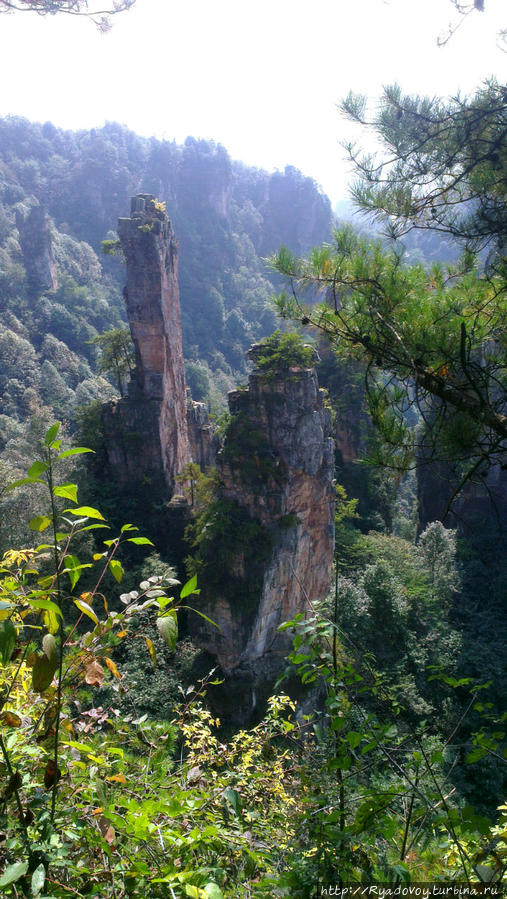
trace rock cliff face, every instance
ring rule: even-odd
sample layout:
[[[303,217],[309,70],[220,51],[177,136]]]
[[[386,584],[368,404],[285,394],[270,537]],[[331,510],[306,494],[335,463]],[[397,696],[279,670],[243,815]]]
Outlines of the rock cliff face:
[[[323,400],[324,391],[319,389],[314,369],[293,368],[283,372],[266,374],[256,369],[250,377],[248,388],[229,394],[231,422],[218,462],[221,481],[220,496],[208,539],[210,583],[204,570],[201,580],[202,609],[221,629],[198,625],[200,644],[216,655],[224,671],[250,683],[250,712],[255,704],[255,683],[268,680],[277,668],[290,643],[290,638],[276,629],[280,624],[308,608],[309,602],[322,599],[329,587],[334,545],[334,448],[331,436],[331,415]],[[258,350],[254,346],[249,355],[255,360]],[[229,555],[223,559],[224,546]]]
[[[310,602],[323,598],[329,586],[334,546],[334,443],[331,436],[331,417],[313,367],[254,368],[247,387],[229,394],[231,417],[223,447],[219,453],[204,407],[185,395],[177,281],[176,245],[171,225],[164,211],[150,194],[133,197],[131,218],[119,220],[118,232],[127,267],[126,305],[136,353],[136,371],[127,396],[105,406],[103,418],[107,456],[117,482],[140,494],[148,487],[150,500],[170,499],[174,492],[175,476],[192,460],[203,467],[217,463],[220,487],[207,512],[208,522],[201,532],[200,608],[218,627],[191,613],[188,625],[193,639],[217,658],[229,679],[227,695],[241,696],[237,709],[223,710],[231,719],[246,720],[271,684],[290,645],[290,636],[277,630],[280,624],[307,609]],[[166,508],[168,526],[176,527],[177,511],[181,538],[188,510],[180,508],[180,498],[176,494]],[[254,364],[262,350],[254,345],[249,354]]]
[[[21,249],[29,287],[33,294],[38,295],[47,290],[55,290],[58,286],[55,261],[53,253],[49,219],[42,206],[36,200],[28,212],[16,211],[16,226],[18,230]]]
[[[119,219],[118,232],[127,270],[125,297],[128,317],[136,354],[135,376],[129,386],[128,395],[105,408],[104,424],[109,462],[121,483],[146,478],[163,481],[171,491],[175,477],[191,459],[187,425],[187,405],[182,351],[177,270],[177,245],[171,224],[162,206],[150,195],[138,195],[132,199],[131,217]]]

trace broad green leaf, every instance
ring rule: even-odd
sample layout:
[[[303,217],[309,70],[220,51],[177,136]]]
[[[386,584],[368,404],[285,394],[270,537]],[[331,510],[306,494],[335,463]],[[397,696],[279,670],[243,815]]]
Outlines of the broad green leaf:
[[[37,693],[42,693],[51,685],[57,666],[57,659],[50,659],[44,654],[42,655],[37,655],[32,671],[32,687]]]
[[[0,622],[10,617],[11,614],[14,607],[12,604],[0,601]]]
[[[65,513],[69,513],[76,516],[81,517],[85,517],[104,521],[105,520],[101,513],[96,509],[92,507],[86,506],[80,506],[82,507],[69,508],[64,510]]]
[[[182,599],[191,594],[196,592],[197,582],[197,575],[194,575],[182,588],[180,595],[181,600]]]
[[[152,546],[154,545],[151,540],[145,537],[140,536],[142,537],[138,537],[128,538],[127,542],[132,542],[133,544],[140,545],[148,545]]]
[[[57,456],[57,459],[67,458],[67,457],[80,454],[89,453],[93,453],[94,451],[88,448],[82,447],[77,447],[64,451]]]
[[[34,899],[39,895],[44,885],[46,876],[46,872],[43,864],[41,863],[34,871],[32,875],[31,886],[32,892]]]
[[[65,568],[62,570],[69,575],[71,585],[71,589],[74,589],[81,575],[81,563],[77,556],[69,554],[64,557],[64,562]]]
[[[28,862],[18,862],[8,866],[3,874],[0,878],[0,887],[4,887],[16,882],[27,873],[29,865]]]
[[[56,496],[65,498],[73,501],[77,503],[77,485],[72,483],[62,485],[58,486],[53,489],[53,494]]]
[[[5,620],[0,623],[0,654],[3,666],[6,666],[10,660],[16,643],[17,635],[16,628],[10,620]]]
[[[185,891],[186,895],[192,899],[202,899],[203,893],[199,888],[190,884],[185,884]]]
[[[123,532],[130,531],[135,530],[135,531],[139,530],[139,528],[131,524],[128,523],[123,525],[121,529],[121,533],[125,533]]]
[[[62,741],[64,746],[68,746],[77,750],[83,753],[88,753],[92,752],[94,747],[90,745],[75,741]]]
[[[40,479],[34,478],[30,478],[26,477],[16,481],[9,485],[7,489],[9,491],[15,489],[16,487],[28,484],[39,483],[44,484],[45,482]]]
[[[81,599],[74,599],[74,603],[79,610],[84,614],[88,616],[95,624],[99,624],[99,620],[93,609],[86,602]]]
[[[175,612],[172,610],[165,615],[157,618],[156,625],[160,635],[168,647],[173,651],[178,637],[178,630],[177,617]]]
[[[236,790],[231,788],[227,788],[224,792],[223,795],[227,802],[232,808],[235,814],[239,817],[242,813],[242,805],[241,798],[239,794]]]
[[[157,598],[157,603],[161,611],[167,606],[174,603],[174,597],[169,597],[162,595]],[[184,606],[180,608],[188,608]]]
[[[354,731],[349,731],[346,735],[347,742],[352,749],[356,748],[361,742],[363,736],[359,733]]]
[[[62,613],[60,609],[56,603],[51,600],[43,599],[36,599],[30,601],[30,605],[33,609],[50,612],[61,617],[62,617]]]
[[[54,575],[51,575],[47,576],[41,577],[37,579],[37,584],[43,588],[47,588],[51,586],[53,582],[54,578]],[[38,546],[38,550],[42,549]]]
[[[30,520],[29,525],[32,530],[39,532],[41,532],[47,529],[51,523],[51,519],[46,516],[36,516]]]
[[[49,468],[48,463],[41,461],[36,461],[29,469],[27,474],[29,479],[33,479],[38,478],[42,474]]]
[[[124,570],[121,564],[118,560],[113,559],[109,561],[108,566],[111,573],[117,582],[117,583],[121,583],[124,574]]]
[[[204,890],[205,893],[209,899],[223,899],[223,893],[215,882],[210,882],[205,885]]]
[[[56,437],[59,431],[61,422],[55,422],[49,429],[46,434],[44,440],[45,445],[49,447],[50,445]]]
[[[79,528],[78,532],[84,532],[89,531],[95,529],[110,529],[110,527],[106,524],[100,524],[96,523],[96,524],[87,525],[87,526],[80,528]]]

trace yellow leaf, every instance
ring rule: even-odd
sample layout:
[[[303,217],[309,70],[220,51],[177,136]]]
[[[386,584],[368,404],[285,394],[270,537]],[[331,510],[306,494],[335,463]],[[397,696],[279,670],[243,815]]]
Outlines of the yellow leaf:
[[[74,599],[74,603],[81,612],[89,617],[95,624],[99,623],[98,617],[93,610],[90,605],[81,599]]]
[[[47,629],[53,635],[57,633],[59,628],[59,624],[58,619],[55,613],[50,610],[44,610],[42,613],[42,617],[44,625]]]
[[[156,651],[153,642],[147,637],[145,637],[146,644],[155,669],[157,666],[157,660]]]
[[[115,678],[120,679],[121,679],[121,675],[118,670],[117,667],[113,661],[109,658],[105,658],[104,660],[107,667],[111,672]]]
[[[122,630],[117,634],[117,638],[121,639],[122,638],[126,636],[128,632],[126,631],[128,630]]]
[[[83,600],[90,605],[92,604],[93,600],[93,596],[91,592],[87,591],[83,592],[80,596],[82,600]]]
[[[128,783],[124,775],[120,773],[120,774],[110,776],[105,779],[110,782],[115,782],[123,784],[124,784]]]
[[[20,727],[22,722],[21,717],[15,713],[11,711],[5,710],[0,715],[0,719],[1,723],[7,726],[14,727]]]

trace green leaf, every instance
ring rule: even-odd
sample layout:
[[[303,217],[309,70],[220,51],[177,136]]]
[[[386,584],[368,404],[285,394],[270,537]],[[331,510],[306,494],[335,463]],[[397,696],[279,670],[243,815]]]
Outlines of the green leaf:
[[[0,623],[0,654],[3,666],[6,666],[10,660],[14,649],[17,637],[17,632],[15,627],[10,620],[5,620]]]
[[[47,611],[60,616],[63,617],[60,609],[54,601],[42,599],[36,599],[30,601],[30,606],[34,609]]]
[[[180,595],[181,600],[187,596],[196,592],[197,582],[197,575],[194,575],[182,588]]]
[[[18,862],[8,866],[0,879],[0,887],[5,887],[17,881],[27,873],[29,865],[28,862]]]
[[[88,603],[81,599],[74,599],[74,603],[79,610],[84,614],[88,616],[95,624],[99,624],[99,619],[94,611]]]
[[[188,610],[193,612],[198,615],[205,620],[210,624],[220,630],[221,630],[220,626],[206,615],[200,611],[194,608],[189,606],[184,605],[179,607],[179,608]]]
[[[173,651],[178,637],[178,628],[176,612],[172,610],[163,616],[157,618],[156,625],[160,635],[171,651]]]
[[[58,486],[53,489],[53,494],[56,496],[65,498],[73,501],[77,503],[77,485],[72,483],[62,485]]]
[[[51,519],[46,516],[35,516],[30,520],[29,525],[32,530],[39,532],[41,532],[47,529],[51,523]]]
[[[81,575],[81,564],[78,557],[69,554],[64,557],[65,568],[62,570],[69,575],[71,585],[71,589],[74,589]]]
[[[57,659],[49,659],[45,654],[37,656],[32,671],[32,687],[37,693],[42,693],[51,685],[54,674],[58,666]]]
[[[76,532],[77,533],[85,532],[96,529],[110,529],[109,525],[96,523],[96,524],[87,525],[87,526],[78,529]]]
[[[131,524],[127,523],[128,524],[124,524],[121,528],[121,533],[123,533],[127,531],[130,531],[135,530],[135,531],[139,530],[139,528]]]
[[[157,603],[161,611],[167,606],[174,603],[174,598],[165,596],[161,595],[163,596],[157,597]],[[184,606],[180,608],[188,608]]]
[[[227,802],[232,808],[235,814],[240,817],[242,813],[242,805],[241,798],[239,794],[236,790],[231,788],[227,788],[224,792],[223,795]]]
[[[79,751],[87,754],[92,752],[94,747],[91,745],[75,741],[62,741],[64,745],[78,750]]]
[[[109,561],[108,566],[111,573],[117,582],[117,583],[121,583],[124,574],[124,570],[121,564],[118,560],[113,559]]]
[[[52,574],[47,576],[41,577],[37,579],[37,584],[42,587],[45,588],[49,587],[53,582],[54,578]],[[38,551],[40,551],[41,547],[38,547]]]
[[[101,513],[96,509],[92,507],[86,506],[82,506],[80,507],[66,509],[63,511],[79,517],[81,516],[89,518],[96,519],[104,521],[105,520]]]
[[[215,882],[210,882],[205,885],[204,890],[209,899],[223,899],[223,893]]]
[[[31,886],[33,896],[36,897],[39,895],[45,883],[46,873],[44,865],[41,863],[34,871],[32,875]]]
[[[347,742],[352,749],[356,748],[360,743],[362,739],[362,736],[359,732],[349,731],[346,735]]]
[[[37,478],[49,468],[48,463],[41,461],[36,461],[30,468],[27,473],[29,478],[33,479]]]
[[[45,445],[49,447],[57,435],[59,431],[61,422],[56,422],[50,427],[45,436],[44,441]]]
[[[95,452],[91,449],[83,447],[76,447],[71,449],[64,451],[57,456],[57,459],[68,458],[66,457],[87,453],[91,453]]]
[[[148,545],[153,546],[154,544],[148,538],[144,537],[134,537],[132,538],[128,538],[127,541],[137,545]]]
[[[8,489],[9,491],[23,485],[36,483],[40,483],[44,484],[46,482],[36,478],[32,478],[26,477],[16,481],[9,485]]]

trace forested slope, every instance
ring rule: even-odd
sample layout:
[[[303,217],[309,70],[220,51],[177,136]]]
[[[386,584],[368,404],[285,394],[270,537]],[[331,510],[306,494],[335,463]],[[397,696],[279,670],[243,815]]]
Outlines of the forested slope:
[[[94,350],[86,348],[86,341],[100,331],[117,325],[125,315],[117,287],[123,287],[123,272],[120,262],[95,258],[108,232],[115,230],[118,217],[127,214],[130,195],[144,190],[164,201],[180,242],[180,289],[185,357],[203,360],[224,376],[244,370],[244,351],[255,338],[271,332],[276,323],[268,301],[273,289],[261,258],[284,243],[299,253],[328,237],[331,223],[330,203],[311,180],[289,166],[284,173],[268,173],[232,163],[224,147],[189,137],[183,147],[171,142],[140,138],[123,126],[108,124],[99,130],[72,133],[59,130],[49,123],[40,126],[15,117],[0,122],[0,214],[3,257],[2,305],[5,327],[10,325],[4,315],[14,308],[20,313],[26,298],[22,262],[13,227],[16,207],[36,199],[51,216],[61,288],[44,301],[43,307],[30,308],[23,320],[36,315],[28,339],[36,348],[36,335],[45,329],[93,363]],[[88,289],[77,293],[76,287]]]

